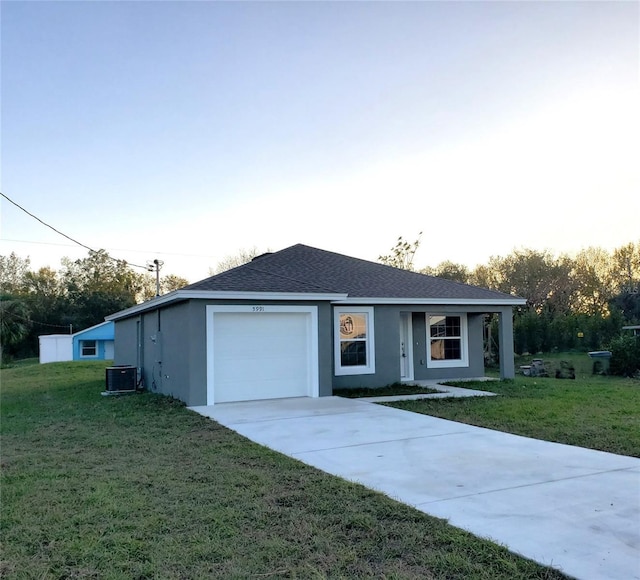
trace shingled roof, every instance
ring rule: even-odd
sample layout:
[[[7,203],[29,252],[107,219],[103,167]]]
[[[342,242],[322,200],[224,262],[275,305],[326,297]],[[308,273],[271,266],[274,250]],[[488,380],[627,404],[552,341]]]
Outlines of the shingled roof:
[[[184,287],[182,291],[242,292],[277,293],[332,293],[347,294],[349,298],[410,299],[448,299],[513,303],[518,298],[508,294],[409,271],[303,245],[297,244],[277,252],[263,255],[246,264]]]
[[[507,306],[526,304],[524,299],[504,293],[404,270],[303,245],[298,244],[277,252],[260,256],[248,263],[105,317],[105,320],[118,320],[173,303],[194,299],[253,299],[306,300],[327,300],[337,303],[379,304],[384,303],[431,304],[465,304]]]

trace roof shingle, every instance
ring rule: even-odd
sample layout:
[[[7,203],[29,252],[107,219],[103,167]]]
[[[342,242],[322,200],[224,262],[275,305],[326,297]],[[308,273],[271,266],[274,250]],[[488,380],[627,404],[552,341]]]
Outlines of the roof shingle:
[[[508,294],[396,268],[311,247],[300,243],[277,252],[256,258],[251,262],[187,286],[182,290],[296,293],[347,293],[349,298],[501,300],[518,298]]]

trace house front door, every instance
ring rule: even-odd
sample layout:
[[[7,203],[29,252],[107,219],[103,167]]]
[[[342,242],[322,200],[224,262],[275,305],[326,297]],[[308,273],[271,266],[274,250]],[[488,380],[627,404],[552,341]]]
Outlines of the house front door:
[[[402,312],[400,316],[400,330],[399,334],[400,338],[400,360],[401,380],[413,380],[413,357],[411,333],[411,313],[406,313]]]

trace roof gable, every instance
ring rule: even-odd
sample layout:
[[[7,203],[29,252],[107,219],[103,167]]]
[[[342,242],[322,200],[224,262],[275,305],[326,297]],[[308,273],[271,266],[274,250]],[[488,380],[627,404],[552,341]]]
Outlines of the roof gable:
[[[106,321],[77,332],[72,335],[74,339],[93,340],[114,340],[114,322]]]

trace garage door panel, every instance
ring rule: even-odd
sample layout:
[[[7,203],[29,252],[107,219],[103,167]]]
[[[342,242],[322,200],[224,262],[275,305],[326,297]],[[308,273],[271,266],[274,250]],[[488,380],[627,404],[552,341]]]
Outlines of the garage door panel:
[[[213,323],[213,364],[214,402],[224,402],[302,396],[311,396],[311,367],[310,312],[249,313],[241,312],[215,312]]]
[[[255,378],[248,381],[234,380],[226,384],[222,382],[216,386],[216,392],[215,403],[268,399],[285,398],[307,396],[307,392],[301,393],[300,381],[292,382],[284,382],[281,380],[262,380],[259,389],[257,388]]]
[[[234,360],[227,360],[227,364],[219,365],[215,375],[217,380],[239,381],[264,380],[278,380],[298,379],[302,376],[306,376],[306,365],[301,365],[299,360],[294,360],[284,359],[265,361],[264,364],[259,364],[255,361],[251,361],[247,362],[240,359]],[[234,369],[236,363],[242,365]]]

